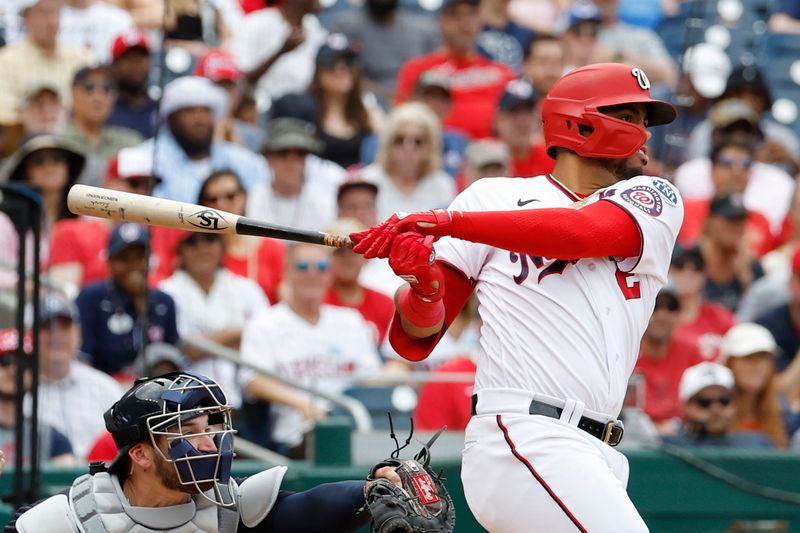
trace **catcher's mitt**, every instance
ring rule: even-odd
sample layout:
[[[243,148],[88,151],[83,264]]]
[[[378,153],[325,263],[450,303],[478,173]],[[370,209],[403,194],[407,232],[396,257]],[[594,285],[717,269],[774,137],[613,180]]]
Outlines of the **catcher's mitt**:
[[[452,500],[443,483],[443,478],[431,470],[429,448],[445,428],[441,428],[413,459],[399,460],[399,449],[392,453],[392,457],[375,465],[367,478],[366,495],[366,504],[372,516],[371,533],[428,533],[453,532],[455,523],[455,510]],[[374,479],[375,471],[386,466],[394,467],[402,483],[403,489],[385,479]]]

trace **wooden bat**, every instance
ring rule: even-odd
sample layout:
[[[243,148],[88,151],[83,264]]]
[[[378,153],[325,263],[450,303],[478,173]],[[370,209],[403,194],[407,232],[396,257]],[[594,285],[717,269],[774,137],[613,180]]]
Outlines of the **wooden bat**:
[[[303,230],[272,224],[227,212],[194,204],[78,184],[72,186],[69,192],[67,201],[69,209],[72,213],[134,223],[198,232],[249,235],[316,244],[340,248],[351,248],[353,244],[348,237],[342,237],[322,232]]]

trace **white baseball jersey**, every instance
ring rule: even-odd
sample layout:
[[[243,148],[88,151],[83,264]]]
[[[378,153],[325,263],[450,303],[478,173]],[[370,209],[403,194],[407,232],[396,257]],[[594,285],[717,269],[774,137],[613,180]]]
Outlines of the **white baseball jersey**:
[[[683,219],[683,204],[675,188],[662,178],[643,176],[625,180],[580,200],[550,175],[528,179],[490,178],[477,181],[454,200],[449,209],[467,211],[491,211],[564,207],[578,208],[601,199],[613,202],[625,210],[637,224],[642,236],[642,249],[639,257],[623,258],[599,257],[568,261],[527,255],[452,238],[444,238],[435,243],[437,258],[450,264],[475,281],[482,325],[475,390],[479,394],[482,389],[516,389],[583,402],[586,408],[615,417],[621,409],[628,379],[637,359],[640,341],[654,307],[655,297],[666,281],[672,250]]]

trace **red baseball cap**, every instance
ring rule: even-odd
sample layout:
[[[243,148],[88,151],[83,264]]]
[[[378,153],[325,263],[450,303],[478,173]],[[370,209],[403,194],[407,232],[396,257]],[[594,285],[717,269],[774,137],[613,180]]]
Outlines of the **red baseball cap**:
[[[149,178],[153,171],[153,162],[151,150],[139,147],[129,147],[121,150],[110,159],[106,173],[106,183],[119,179],[145,178]],[[161,181],[160,177],[154,176],[156,183]]]
[[[195,70],[194,75],[204,77],[216,83],[223,81],[227,81],[238,82],[243,76],[233,57],[227,52],[220,50],[212,50],[204,55],[200,60]]]
[[[113,42],[111,55],[113,60],[115,60],[130,49],[135,48],[139,48],[149,52],[150,50],[146,34],[137,28],[132,28],[118,35]]]

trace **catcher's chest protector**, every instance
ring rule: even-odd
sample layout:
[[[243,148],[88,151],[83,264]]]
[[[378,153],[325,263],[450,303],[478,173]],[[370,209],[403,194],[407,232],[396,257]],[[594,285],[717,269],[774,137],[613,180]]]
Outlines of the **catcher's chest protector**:
[[[76,479],[69,492],[69,503],[74,518],[86,533],[127,533],[133,530],[144,533],[235,533],[239,523],[239,514],[237,510],[220,507],[201,497],[197,497],[182,505],[165,508],[152,508],[130,507],[126,502],[119,483],[106,472],[101,472],[93,475],[87,474]],[[239,489],[231,478],[235,493]]]

